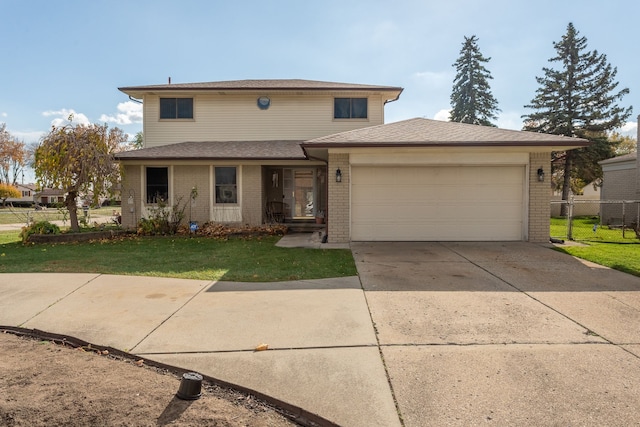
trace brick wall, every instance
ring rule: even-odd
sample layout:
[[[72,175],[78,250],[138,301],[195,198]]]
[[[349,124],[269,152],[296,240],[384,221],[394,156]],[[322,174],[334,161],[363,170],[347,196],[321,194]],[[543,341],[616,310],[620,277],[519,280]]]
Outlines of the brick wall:
[[[549,182],[551,173],[550,172],[550,153],[530,153],[529,184],[529,209],[528,240],[531,242],[543,243],[549,241],[550,235],[550,187]],[[543,182],[539,182],[537,171],[541,166],[545,173],[545,178]]]
[[[328,242],[333,243],[342,243],[349,242],[350,238],[350,179],[349,158],[349,154],[337,154],[329,153],[327,174],[328,178],[328,207],[327,211]],[[341,169],[342,179],[340,183],[336,182],[335,177],[337,168]]]
[[[140,214],[139,210],[142,205],[142,199],[143,195],[140,191],[141,185],[141,165],[124,166],[124,170],[122,182],[122,204],[121,208],[122,222],[122,226],[126,228],[135,228]],[[129,196],[132,196],[133,200],[133,204],[129,204]]]
[[[201,224],[212,220],[211,199],[214,190],[211,188],[210,165],[176,165],[171,168],[170,177],[170,190],[171,204],[177,203],[180,197],[179,205],[185,206],[183,224],[187,224],[190,219]],[[263,215],[263,202],[262,167],[257,165],[239,167],[242,175],[238,180],[241,202],[242,225],[258,226],[262,223]],[[129,165],[124,167],[124,171],[122,187],[122,223],[124,227],[134,228],[141,217],[145,215],[144,206],[144,192],[141,181],[144,165]],[[235,211],[238,215],[228,214],[228,218],[235,218],[231,222],[239,221],[239,207],[224,207]],[[198,194],[193,203],[190,201],[191,190],[196,186]],[[131,193],[135,202],[130,206],[127,199]]]
[[[209,201],[209,195],[211,191],[209,181],[209,166],[205,165],[199,165],[195,166],[187,165],[181,165],[173,167],[173,188],[174,194],[171,195],[173,199],[173,203],[179,203],[180,207],[185,206],[184,216],[183,224],[187,224],[190,218],[193,221],[197,221],[200,225],[208,221],[210,216]],[[195,187],[197,188],[198,195],[193,202],[190,202],[191,189]]]
[[[243,225],[258,226],[262,223],[263,211],[263,196],[262,173],[262,167],[258,165],[245,166],[242,167],[242,178],[241,182],[242,188],[242,219]]]

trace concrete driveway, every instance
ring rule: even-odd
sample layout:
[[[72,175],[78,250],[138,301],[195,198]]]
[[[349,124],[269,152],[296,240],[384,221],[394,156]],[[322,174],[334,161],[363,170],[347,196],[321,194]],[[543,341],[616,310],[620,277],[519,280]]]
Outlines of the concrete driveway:
[[[639,425],[640,418],[640,278],[584,262],[542,246],[526,243],[353,243],[352,249],[398,410],[406,426],[451,425]]]
[[[0,274],[0,324],[65,334],[208,375],[258,391],[300,407],[342,426],[509,425],[583,426],[640,425],[640,278],[580,261],[540,245],[517,243],[355,243],[351,245],[360,277],[269,283],[239,283],[93,274]],[[306,245],[293,234],[280,240],[292,245]],[[253,351],[261,342],[269,345],[269,351]]]

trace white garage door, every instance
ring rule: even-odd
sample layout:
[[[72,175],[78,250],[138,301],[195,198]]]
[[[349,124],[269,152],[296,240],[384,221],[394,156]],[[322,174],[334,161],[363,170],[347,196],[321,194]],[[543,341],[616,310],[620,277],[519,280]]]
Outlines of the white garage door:
[[[353,166],[351,184],[351,239],[356,241],[523,241],[524,183],[525,167],[521,166],[401,167],[383,167]]]

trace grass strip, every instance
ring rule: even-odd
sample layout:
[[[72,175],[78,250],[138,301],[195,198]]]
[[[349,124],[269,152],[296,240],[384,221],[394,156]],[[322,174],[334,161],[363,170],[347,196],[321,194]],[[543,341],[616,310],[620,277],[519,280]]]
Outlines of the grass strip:
[[[0,273],[25,273],[34,272],[71,273],[75,272],[132,275],[246,282],[267,282],[352,276],[357,274],[354,261],[350,250],[324,250],[300,248],[282,248],[274,246],[280,237],[269,237],[246,240],[238,238],[223,240],[198,237],[173,237],[134,237],[85,243],[26,245],[16,242],[0,243]]]

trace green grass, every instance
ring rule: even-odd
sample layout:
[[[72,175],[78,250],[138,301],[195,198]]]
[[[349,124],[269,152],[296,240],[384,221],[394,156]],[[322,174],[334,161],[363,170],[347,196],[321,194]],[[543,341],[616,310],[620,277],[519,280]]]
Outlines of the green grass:
[[[583,259],[618,270],[638,276],[640,276],[640,245],[630,244],[600,243],[593,242],[585,246],[569,246],[555,249]]]
[[[572,230],[572,236],[574,241],[591,242],[628,243],[640,243],[634,231],[628,228],[623,231],[621,228],[610,228],[605,225],[600,227],[600,222],[598,217],[577,217],[573,219]],[[550,227],[550,236],[556,238],[567,239],[567,218],[551,218]],[[595,232],[594,225],[596,226]]]
[[[68,224],[68,214],[66,214],[66,219],[64,213],[56,208],[49,208],[46,210],[40,210],[36,211],[32,208],[10,208],[0,208],[0,224],[26,224],[28,218],[33,221],[45,221],[66,220]],[[115,207],[102,207],[98,209],[90,209],[90,216],[111,216],[114,210],[119,212],[121,207],[117,206]],[[83,211],[79,207],[78,212],[79,219],[83,216]]]
[[[21,240],[20,235],[20,231],[18,230],[14,230],[10,231],[0,231],[0,245],[4,245],[4,244],[20,242]]]
[[[27,245],[14,241],[6,242],[5,233],[0,235],[0,262],[0,273],[59,272],[79,272],[184,278],[188,279],[219,280],[246,282],[300,280],[350,276],[357,275],[353,258],[349,250],[326,250],[295,248],[281,248],[274,246],[280,237],[269,237],[252,240],[232,239],[225,241],[196,237],[141,237],[91,243]]]

